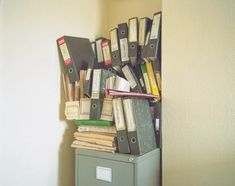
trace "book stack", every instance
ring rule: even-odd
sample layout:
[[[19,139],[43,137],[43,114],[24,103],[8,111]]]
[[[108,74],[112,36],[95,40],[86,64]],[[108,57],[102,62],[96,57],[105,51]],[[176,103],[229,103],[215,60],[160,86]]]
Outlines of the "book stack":
[[[129,19],[127,23],[119,23],[117,27],[110,30],[110,38],[100,37],[92,42],[89,39],[69,36],[60,37],[57,42],[63,64],[62,73],[62,79],[66,101],[65,106],[65,115],[67,120],[73,120],[78,127],[78,131],[74,132],[74,141],[71,146],[75,148],[81,148],[111,152],[128,153],[136,155],[141,155],[150,151],[157,147],[160,147],[160,129],[161,95],[161,11],[154,14],[152,19],[147,17],[140,18],[134,17]]]
[[[88,126],[80,125],[82,126],[78,126],[78,128],[76,132],[74,133],[74,137],[75,139],[70,147],[79,148],[89,149],[102,151],[109,152],[115,152],[117,148],[116,147],[115,139],[116,137],[116,130],[114,126],[113,127],[101,126]]]

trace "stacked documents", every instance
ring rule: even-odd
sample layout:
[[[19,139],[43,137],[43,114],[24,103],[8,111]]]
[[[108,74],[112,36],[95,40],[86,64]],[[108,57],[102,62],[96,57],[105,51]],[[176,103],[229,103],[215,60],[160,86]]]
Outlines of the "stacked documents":
[[[116,136],[116,130],[114,126],[89,126],[85,125],[87,126],[80,125],[82,126],[78,126],[78,128],[76,132],[74,134],[74,140],[71,146],[71,147],[78,148],[95,150],[100,151],[110,152],[114,153],[116,150],[116,142],[115,144]]]

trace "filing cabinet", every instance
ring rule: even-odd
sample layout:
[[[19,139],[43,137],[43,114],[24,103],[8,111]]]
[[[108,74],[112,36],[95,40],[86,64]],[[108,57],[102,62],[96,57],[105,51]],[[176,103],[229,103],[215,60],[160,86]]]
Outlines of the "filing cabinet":
[[[127,154],[111,153],[90,150],[80,149],[76,149],[75,156],[76,154],[76,164],[75,168],[76,186],[160,186],[160,149],[156,149],[141,156],[136,156]]]

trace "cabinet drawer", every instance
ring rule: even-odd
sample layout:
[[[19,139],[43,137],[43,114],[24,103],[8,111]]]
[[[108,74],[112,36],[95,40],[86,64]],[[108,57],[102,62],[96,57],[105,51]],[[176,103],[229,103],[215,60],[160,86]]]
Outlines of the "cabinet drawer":
[[[104,159],[86,156],[81,155],[77,157],[76,162],[76,173],[77,185],[75,186],[133,186],[135,185],[134,180],[135,165],[131,163],[125,162],[115,161],[107,159]]]

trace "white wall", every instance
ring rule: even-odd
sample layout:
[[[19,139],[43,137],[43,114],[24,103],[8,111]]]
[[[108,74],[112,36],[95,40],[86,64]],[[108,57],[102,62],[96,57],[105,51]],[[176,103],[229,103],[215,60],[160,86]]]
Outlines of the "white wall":
[[[2,115],[3,111],[2,109],[3,105],[2,101],[3,97],[2,95],[3,91],[2,86],[3,81],[2,74],[3,73],[2,66],[2,43],[3,45],[2,40],[2,26],[3,28],[2,19],[2,4],[0,0],[0,161],[2,158],[3,146],[2,144],[3,140],[2,138],[3,128]],[[0,174],[1,174],[3,169],[1,165],[0,168]],[[1,175],[0,177],[0,184],[1,182]]]
[[[1,13],[3,17],[4,23],[0,28],[3,29],[3,36],[4,46],[3,51],[4,55],[0,62],[1,72],[4,82],[3,88],[4,92],[3,102],[4,110],[0,110],[4,116],[1,122],[1,141],[3,138],[3,145],[4,151],[0,160],[0,166],[2,169],[0,173],[2,186],[28,186],[32,185],[37,186],[63,186],[74,185],[74,168],[73,151],[70,147],[72,140],[72,133],[75,129],[74,125],[59,120],[60,86],[60,73],[56,40],[60,36],[66,34],[94,39],[95,34],[102,31],[101,11],[102,1],[85,0],[49,0],[20,0],[7,0],[2,2]]]
[[[163,186],[235,186],[235,103],[234,99],[235,95],[235,17],[234,11],[235,7],[235,0],[229,0],[223,1],[217,0],[193,1],[177,0],[179,1],[163,0],[163,63],[162,67],[163,83]]]

